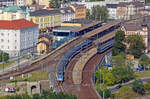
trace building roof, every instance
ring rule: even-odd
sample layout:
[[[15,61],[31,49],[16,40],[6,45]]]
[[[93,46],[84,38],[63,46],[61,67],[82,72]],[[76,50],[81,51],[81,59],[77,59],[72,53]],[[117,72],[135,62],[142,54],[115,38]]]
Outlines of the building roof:
[[[61,8],[57,9],[61,12],[60,13],[64,14],[69,13],[67,14],[72,13],[74,13],[73,9],[69,7],[65,8]]]
[[[106,4],[107,8],[117,8],[118,4]]]
[[[64,32],[68,31],[68,32],[81,28],[78,26],[62,26],[60,27],[59,27],[55,29],[53,29],[53,31],[57,31],[60,32],[58,31]]]
[[[74,19],[70,21],[66,21],[62,23],[79,23],[83,25],[86,25],[92,22],[92,20],[82,19]]]
[[[70,4],[73,6],[78,9],[83,8],[85,8],[85,5],[84,4],[80,4],[74,3],[75,4]]]
[[[142,27],[145,26],[150,29],[150,22],[149,24],[150,21],[143,21],[145,22],[141,21],[143,22],[140,21],[136,22],[126,23],[123,25],[126,31],[133,31],[142,30]]]
[[[35,12],[30,12],[30,16],[43,16],[53,14],[59,14],[60,13],[59,10],[52,10],[40,9],[42,10],[33,11]]]
[[[40,39],[40,38],[44,37],[50,40],[52,40],[52,36],[48,33],[41,33],[38,38]]]
[[[10,6],[1,10],[4,12],[16,12],[20,10],[23,10],[18,6]]]
[[[142,2],[138,1],[134,1],[132,2],[119,2],[118,7],[125,7],[129,5],[133,5],[137,7],[144,7],[144,4]]]
[[[17,20],[11,20],[13,21],[7,20],[0,20],[0,29],[11,29],[15,30],[28,28],[33,27],[38,25],[36,24],[31,22],[24,19],[21,19]]]

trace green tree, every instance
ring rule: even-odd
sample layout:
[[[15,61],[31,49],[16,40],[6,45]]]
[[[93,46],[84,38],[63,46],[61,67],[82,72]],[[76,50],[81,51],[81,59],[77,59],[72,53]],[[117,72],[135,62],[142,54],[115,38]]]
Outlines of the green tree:
[[[143,36],[137,35],[130,35],[129,37],[128,35],[127,42],[130,46],[128,50],[129,53],[133,55],[137,58],[139,58],[143,53],[145,49],[145,46],[144,41],[142,37]]]
[[[59,0],[50,0],[49,3],[49,7],[54,8],[59,8],[61,5],[61,1]]]
[[[32,99],[41,99],[40,95],[38,94],[33,94],[33,95]]]
[[[142,95],[146,94],[145,93],[144,85],[143,85],[142,81],[138,80],[135,80],[132,85],[132,89],[137,93],[141,94]]]
[[[34,0],[32,0],[32,5],[36,4],[36,1]]]
[[[109,16],[107,7],[106,6],[102,6],[96,5],[98,6],[94,6],[91,8],[91,12],[90,14],[88,9],[87,15],[88,13],[87,17],[88,16],[87,18],[89,18],[93,20],[106,22]]]
[[[4,59],[4,62],[7,62],[9,58],[9,54],[1,51],[0,54],[0,61],[1,63]]]
[[[124,54],[126,47],[124,43],[125,39],[125,35],[124,31],[117,31],[115,37],[115,42],[113,46],[112,51],[113,56],[115,56],[123,52]]]
[[[5,62],[7,62],[9,58],[9,54],[8,53],[4,53],[3,57]]]
[[[89,19],[87,20],[91,19],[90,9],[87,9],[86,12],[86,19]]]
[[[144,55],[140,57],[139,63],[142,65],[146,65],[150,64],[150,58],[148,56]]]
[[[119,54],[121,55],[113,56],[112,58],[114,61],[113,65],[112,63],[113,68],[112,69],[112,73],[116,80],[116,83],[124,82],[129,81],[129,80],[134,78],[134,72],[132,68],[131,68],[133,64],[127,63],[126,60],[125,54]]]
[[[104,94],[104,98],[109,98],[111,96],[111,92],[110,89],[104,89]],[[101,90],[98,91],[101,96],[102,98],[103,96],[103,91]]]

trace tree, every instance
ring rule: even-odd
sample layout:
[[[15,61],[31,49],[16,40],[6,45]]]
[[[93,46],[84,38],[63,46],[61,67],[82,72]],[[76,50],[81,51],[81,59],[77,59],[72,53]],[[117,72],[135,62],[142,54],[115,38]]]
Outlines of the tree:
[[[90,9],[87,9],[86,12],[86,19],[90,20],[89,19],[91,18]]]
[[[124,54],[126,47],[124,43],[125,39],[125,35],[124,31],[117,31],[115,35],[115,42],[113,46],[112,51],[113,56],[115,56],[123,52]]]
[[[3,58],[5,62],[7,62],[9,58],[9,54],[8,53],[4,53]]]
[[[32,0],[32,5],[36,4],[36,1],[34,0]]]
[[[110,89],[104,89],[104,94],[104,98],[109,98],[111,96],[111,92]],[[101,90],[98,91],[101,96],[102,98],[103,96],[103,91]]]
[[[41,99],[40,95],[38,94],[33,94],[33,95],[32,99]]]
[[[109,16],[108,14],[108,10],[106,6],[102,6],[96,5],[98,6],[93,6],[91,9],[91,13],[90,10],[87,10],[87,19],[89,19],[89,18],[93,20],[106,22]]]
[[[144,55],[142,57],[141,55],[139,62],[142,66],[150,64],[150,58],[148,56]]]
[[[137,93],[141,94],[142,95],[146,94],[145,93],[144,85],[143,85],[142,81],[138,80],[135,80],[132,85],[132,89]]]
[[[142,55],[144,50],[145,50],[145,46],[144,41],[142,37],[143,36],[137,35],[130,35],[129,37],[128,35],[127,42],[130,46],[129,47],[128,52],[133,55],[137,58],[138,58]]]
[[[133,70],[130,65],[132,64],[126,64],[126,58],[124,54],[120,54],[122,55],[113,56],[112,58],[115,62],[111,65],[113,65],[112,72],[113,75],[116,80],[116,83],[126,82],[129,81],[129,80],[134,78],[134,74]]]
[[[2,62],[4,59],[4,62],[7,62],[9,58],[9,54],[1,51],[0,54],[0,61]]]
[[[50,0],[49,3],[49,7],[54,8],[59,8],[61,5],[61,1],[59,0]]]

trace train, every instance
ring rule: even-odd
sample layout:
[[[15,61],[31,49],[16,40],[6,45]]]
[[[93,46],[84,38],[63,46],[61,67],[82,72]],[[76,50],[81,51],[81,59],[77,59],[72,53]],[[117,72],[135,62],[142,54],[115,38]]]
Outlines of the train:
[[[69,62],[72,58],[83,50],[92,45],[93,41],[88,39],[89,40],[87,40],[84,42],[80,44],[71,50],[66,53],[63,58],[60,62],[59,67],[58,65],[57,76],[57,81],[62,82],[64,81],[64,76],[65,70]]]
[[[116,24],[109,27],[109,28],[102,31],[96,34],[94,31],[94,33],[92,32],[90,33],[86,36],[84,37],[88,37],[87,38],[86,42],[84,42],[74,48],[66,53],[63,58],[60,62],[60,63],[57,69],[56,76],[58,82],[63,82],[64,80],[64,78],[65,70],[68,64],[72,58],[86,48],[87,48],[92,45],[93,41],[101,37],[103,37],[103,36],[108,34],[112,32],[113,30],[118,29],[118,27],[121,25],[118,23]],[[112,47],[115,41],[114,42],[114,38],[110,38],[109,40],[102,42],[98,45],[97,53],[98,51],[98,53],[102,53],[111,47]],[[93,33],[92,35],[90,34]],[[97,30],[98,32],[98,29]]]
[[[97,52],[100,53],[102,53],[113,46],[115,41],[115,39],[114,38],[110,38],[110,39],[105,41],[98,44]]]

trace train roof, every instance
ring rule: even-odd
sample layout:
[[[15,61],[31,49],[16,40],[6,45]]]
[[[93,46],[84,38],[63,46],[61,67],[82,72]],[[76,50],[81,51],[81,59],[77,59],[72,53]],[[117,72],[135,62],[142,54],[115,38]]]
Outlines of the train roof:
[[[101,32],[107,29],[108,28],[114,26],[112,25],[116,25],[120,23],[120,21],[115,21],[108,23],[99,28],[92,31],[84,35],[83,36],[83,37],[88,38],[97,34],[100,32]]]
[[[95,25],[98,24],[102,23],[99,21],[95,21],[97,22],[92,22],[84,26],[79,29],[72,31],[74,32],[78,32],[85,29]]]

